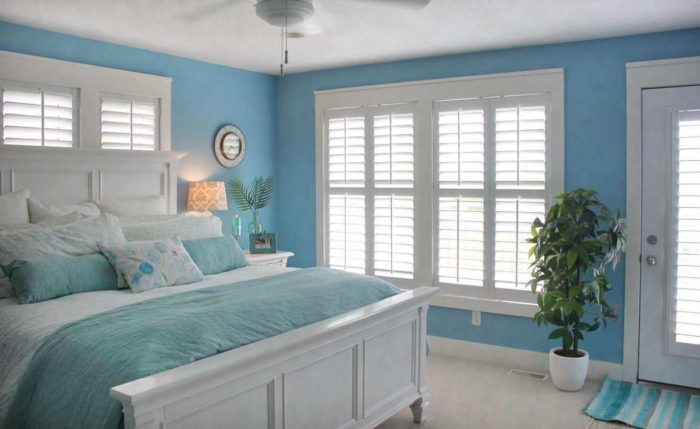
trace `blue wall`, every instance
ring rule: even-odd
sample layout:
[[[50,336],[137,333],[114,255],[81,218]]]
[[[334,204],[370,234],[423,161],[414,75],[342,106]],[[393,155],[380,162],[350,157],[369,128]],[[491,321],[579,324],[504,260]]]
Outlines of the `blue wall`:
[[[428,79],[552,68],[565,68],[565,172],[566,188],[590,187],[598,190],[603,201],[611,208],[625,210],[626,102],[625,62],[700,55],[700,29],[628,37],[493,51],[351,67],[290,75],[278,80],[277,129],[277,175],[280,185],[277,199],[279,246],[295,251],[296,255],[290,262],[297,266],[309,266],[315,263],[314,97],[313,90]],[[470,325],[470,312],[433,307],[429,317],[429,334],[545,352],[556,343],[546,340],[546,328],[536,328],[529,319],[497,315],[483,315],[481,327]],[[619,320],[606,331],[588,334],[584,346],[594,359],[622,362],[623,321]],[[609,295],[609,301],[623,308],[624,269],[622,265],[611,278],[616,289]]]
[[[180,210],[185,209],[187,182],[202,180],[227,180],[236,176],[249,183],[255,175],[275,175],[275,157],[276,77],[188,59],[21,26],[0,21],[0,49],[10,51],[132,71],[172,77],[172,150],[189,152],[181,164],[178,185]],[[237,168],[223,169],[214,158],[212,141],[218,129],[229,122],[235,124],[244,132],[248,146],[245,159]],[[264,226],[269,230],[275,231],[275,206],[261,211]],[[230,230],[230,219],[236,211],[233,203],[229,201],[229,211],[215,213],[223,218],[226,231]],[[244,215],[244,236],[246,226],[250,215]]]

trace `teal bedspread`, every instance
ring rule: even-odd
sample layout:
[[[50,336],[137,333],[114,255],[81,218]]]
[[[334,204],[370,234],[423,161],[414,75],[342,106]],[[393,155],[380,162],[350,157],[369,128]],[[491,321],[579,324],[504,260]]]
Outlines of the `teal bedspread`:
[[[212,287],[168,296],[121,307],[68,324],[49,336],[37,351],[21,381],[6,422],[7,428],[67,428],[116,429],[121,418],[121,404],[109,396],[111,387],[233,349],[335,316],[398,294],[399,289],[379,279],[321,268],[308,268],[271,277]]]

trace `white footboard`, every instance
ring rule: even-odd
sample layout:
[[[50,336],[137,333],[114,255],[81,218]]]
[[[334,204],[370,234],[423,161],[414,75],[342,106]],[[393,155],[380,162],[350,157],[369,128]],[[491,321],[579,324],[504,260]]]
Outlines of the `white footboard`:
[[[430,298],[438,289],[422,287],[330,319],[212,357],[112,388],[111,395],[123,403],[125,429],[257,428],[276,429],[307,429],[372,428],[404,407],[410,406],[417,421],[423,419],[423,409],[427,404],[427,394],[424,372],[426,353],[426,315]]]

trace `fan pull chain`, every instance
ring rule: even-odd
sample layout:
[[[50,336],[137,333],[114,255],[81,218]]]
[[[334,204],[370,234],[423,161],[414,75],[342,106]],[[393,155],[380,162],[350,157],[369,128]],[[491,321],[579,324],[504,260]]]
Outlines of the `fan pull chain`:
[[[284,76],[284,65],[288,63],[288,0],[285,0],[285,22],[284,27],[281,28],[281,49],[280,76]]]
[[[284,51],[284,30],[285,29],[281,28],[280,38],[281,42],[280,61],[280,76],[284,76],[284,61],[282,52]]]

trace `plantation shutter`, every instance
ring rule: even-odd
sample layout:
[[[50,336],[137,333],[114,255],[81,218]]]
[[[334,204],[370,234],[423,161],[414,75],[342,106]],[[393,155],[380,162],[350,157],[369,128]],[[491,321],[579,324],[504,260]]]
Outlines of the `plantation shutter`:
[[[484,279],[484,203],[482,198],[448,197],[440,197],[438,205],[439,214],[438,225],[439,223],[438,240],[439,244],[438,273],[440,282],[462,284],[474,286],[482,286]]]
[[[700,114],[700,110],[687,110],[678,112],[678,129],[677,150],[675,154],[675,178],[677,185],[677,195],[675,199],[675,254],[675,293],[672,300],[673,314],[671,325],[676,343],[700,345],[700,264],[698,260],[700,256],[700,172]]]
[[[354,187],[359,188],[364,187],[365,181],[365,129],[363,116],[345,116],[337,118],[331,118],[328,122],[328,155],[329,187]]]
[[[388,195],[376,195],[375,199],[374,212],[374,275],[412,279],[414,271],[414,209],[412,196]]]
[[[414,279],[415,263],[414,245],[415,239],[414,197],[415,167],[414,153],[415,149],[414,113],[411,105],[394,105],[339,109],[326,112],[327,177],[328,189],[327,248],[329,265],[334,268],[386,277],[405,279]]]
[[[374,117],[374,183],[376,188],[412,188],[414,184],[414,137],[413,116],[412,112],[402,114],[395,114],[379,115]]]
[[[546,104],[541,97],[514,97],[494,100],[495,153],[494,256],[494,286],[498,289],[511,289],[528,290],[526,286],[531,277],[529,268],[532,260],[528,255],[531,244],[526,241],[531,235],[531,225],[535,218],[543,219],[545,215],[547,178],[546,163]]]
[[[545,199],[497,198],[495,206],[495,240],[494,277],[495,287],[502,288],[526,290],[527,282],[531,279],[529,267],[532,261],[527,254],[532,245],[526,241],[531,235],[531,226],[534,219],[538,217],[543,220],[545,209]]]
[[[495,295],[502,289],[527,291],[526,286],[530,278],[528,252],[531,246],[526,240],[531,236],[530,227],[536,217],[544,218],[548,183],[546,167],[547,107],[546,98],[539,96],[516,96],[485,99],[436,102],[436,127],[438,200],[436,209],[438,246],[437,275],[439,283],[480,287],[487,286],[487,290],[473,290],[472,294]]]
[[[365,197],[361,195],[341,194],[330,194],[329,199],[329,230],[328,234],[329,246],[329,264],[331,268],[364,274],[366,254],[365,247]]]
[[[372,135],[373,157],[373,187],[371,191],[374,196],[373,205],[373,274],[379,276],[409,279],[414,278],[414,244],[415,240],[414,219],[414,154],[415,138],[413,105],[397,105],[371,108],[373,131]]]
[[[364,193],[365,183],[365,117],[355,109],[330,112],[326,125],[327,163],[329,193],[328,198],[328,227],[327,242],[329,267],[362,274],[366,273],[366,198]]]
[[[101,147],[104,149],[153,151],[157,149],[158,143],[158,117],[159,113],[158,100],[154,99],[113,96],[103,96],[101,102]]]
[[[486,181],[486,123],[487,103],[480,100],[468,100],[437,103],[437,130],[436,134],[438,195],[437,208],[437,223],[438,255],[437,262],[438,278],[440,282],[480,287],[484,285],[485,242],[484,244]]]
[[[516,104],[508,107],[500,107],[495,110],[496,133],[496,184],[498,189],[529,189],[544,190],[546,181],[545,160],[545,140],[546,132],[545,105],[522,105]]]
[[[75,126],[74,114],[77,90],[66,88],[14,85],[3,85],[2,92],[2,143],[6,145],[60,147],[67,148],[73,147]]]

